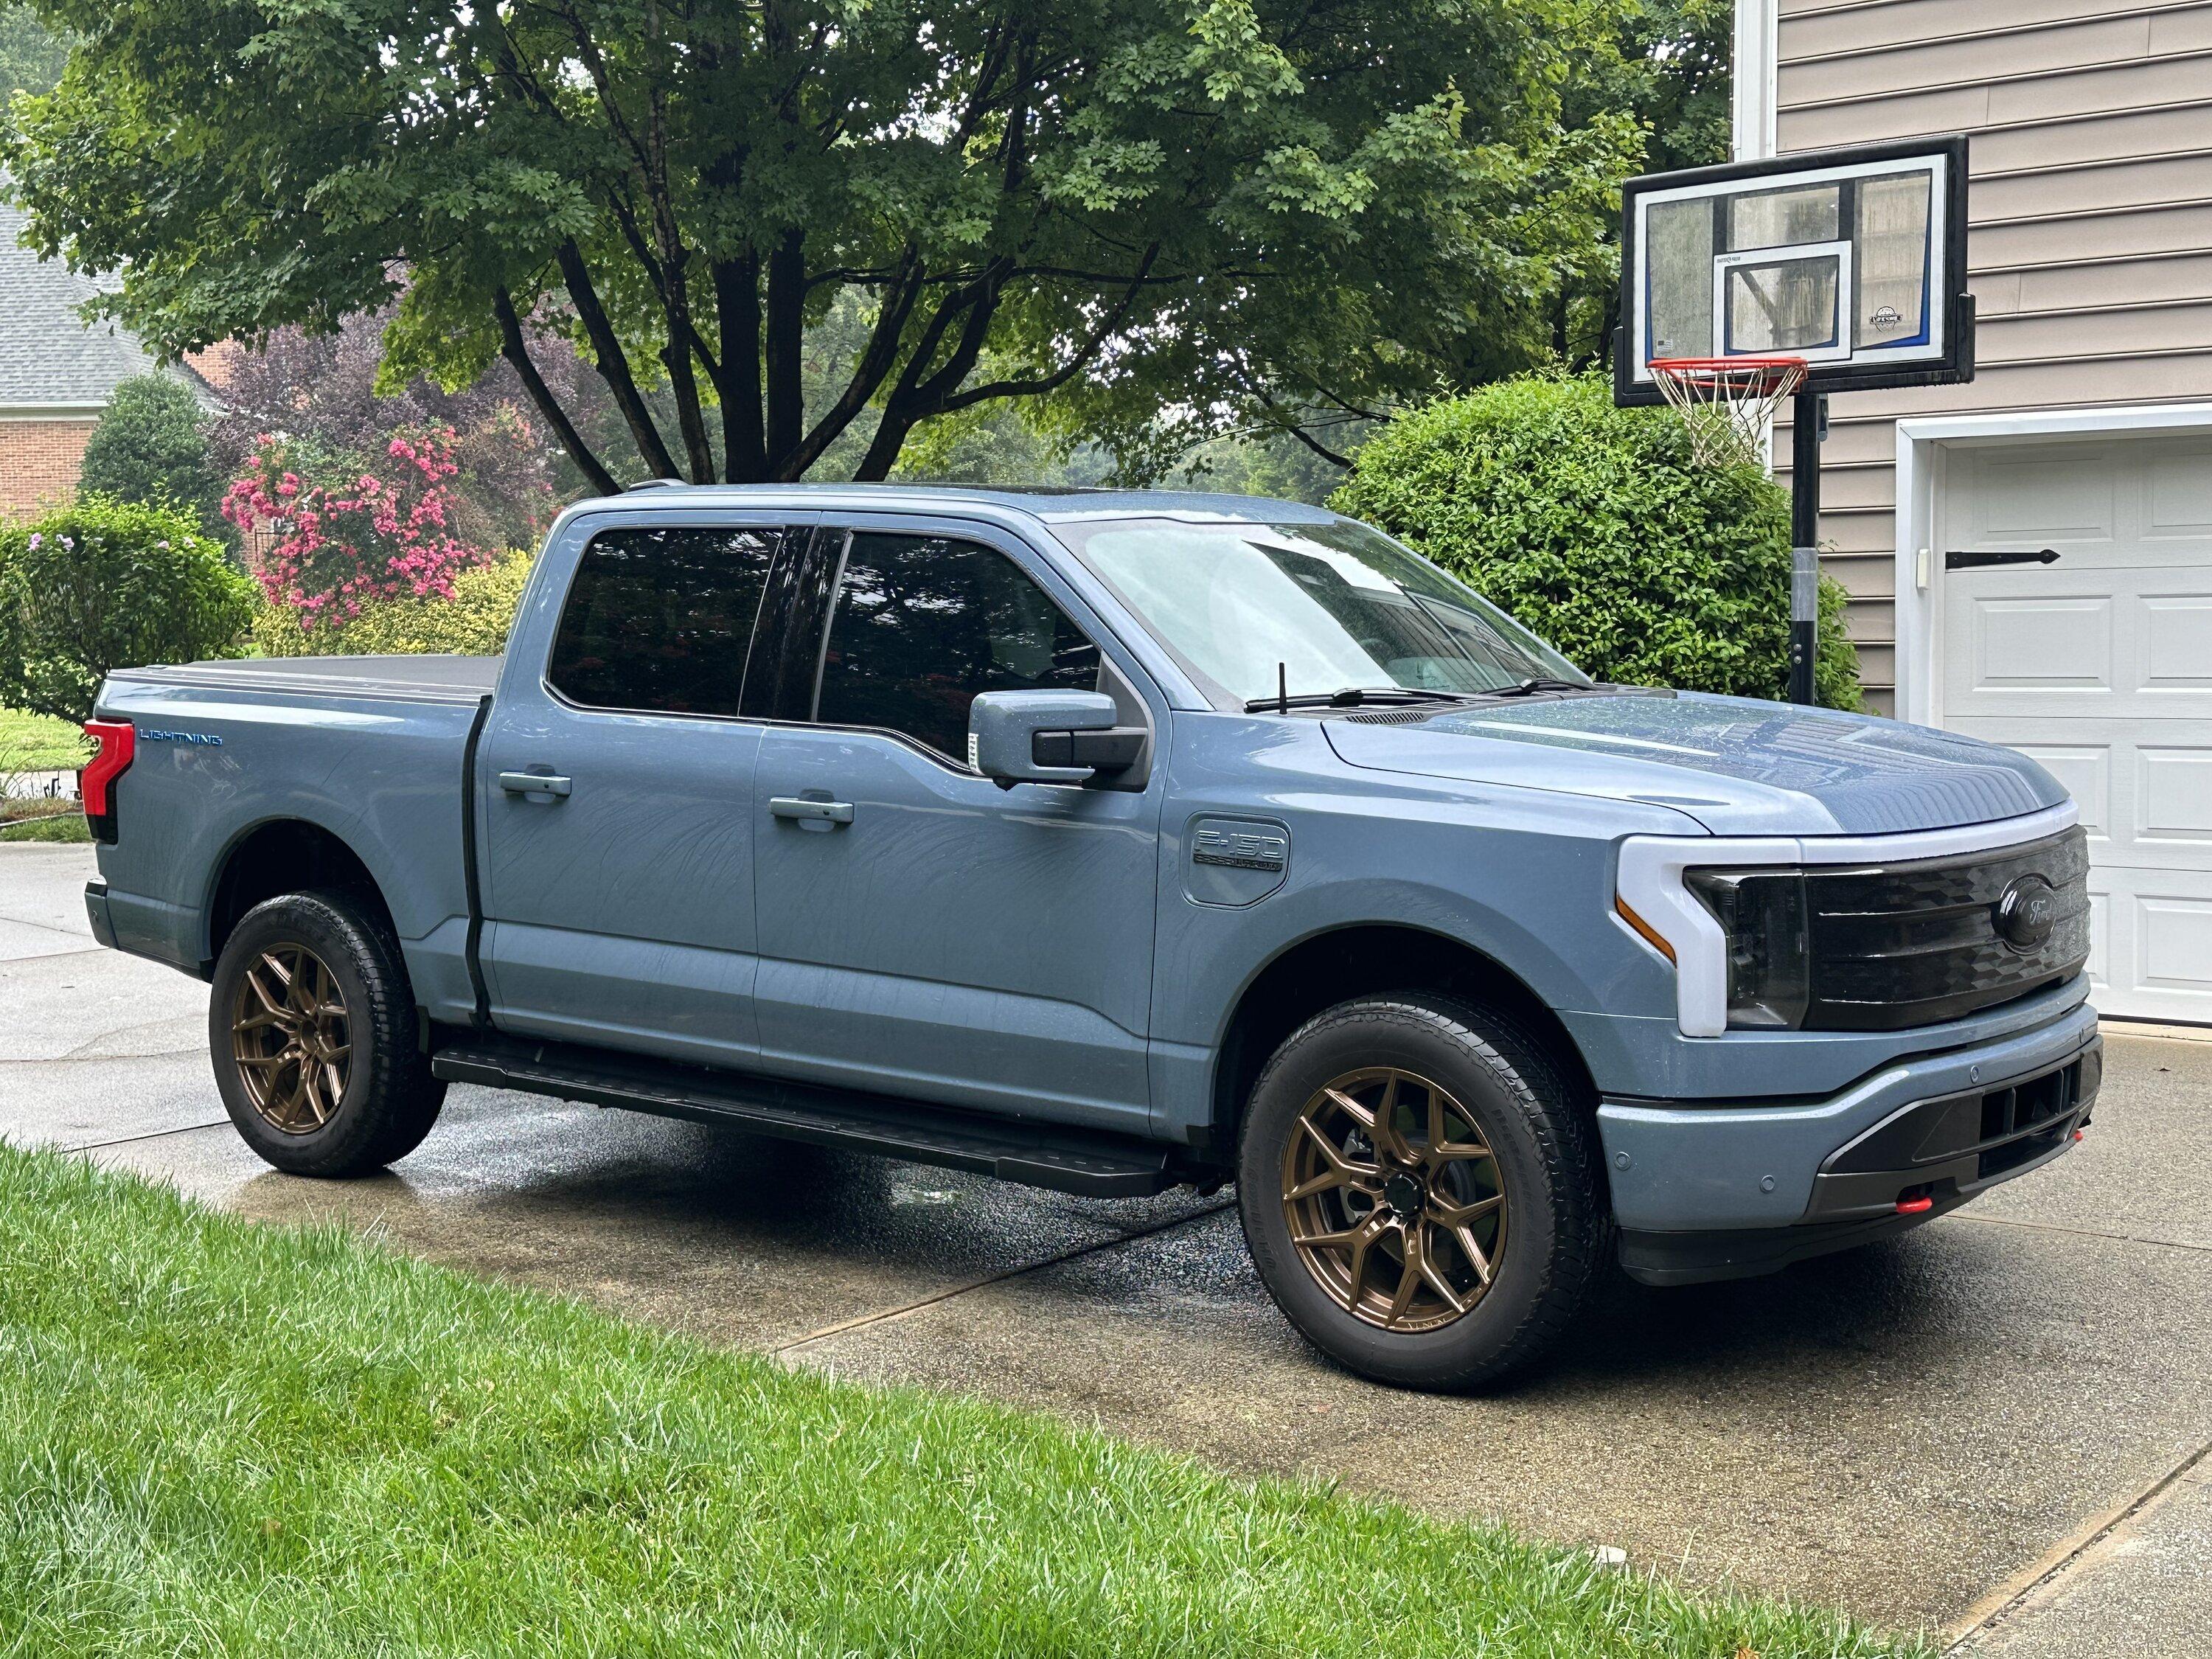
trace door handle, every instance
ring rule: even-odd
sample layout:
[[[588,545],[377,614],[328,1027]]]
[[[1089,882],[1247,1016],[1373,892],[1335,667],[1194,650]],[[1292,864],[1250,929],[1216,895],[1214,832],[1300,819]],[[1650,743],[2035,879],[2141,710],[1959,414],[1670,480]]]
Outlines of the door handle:
[[[1946,551],[1944,558],[1946,570],[2036,563],[2046,565],[2057,562],[2060,555],[2054,550],[2047,548],[2033,551]]]
[[[849,802],[790,797],[770,798],[768,807],[771,815],[778,818],[803,822],[819,822],[835,824],[849,824],[854,820],[854,807]]]
[[[511,794],[542,794],[563,798],[570,796],[573,783],[568,777],[527,772],[503,772],[498,775],[498,785],[502,791]]]

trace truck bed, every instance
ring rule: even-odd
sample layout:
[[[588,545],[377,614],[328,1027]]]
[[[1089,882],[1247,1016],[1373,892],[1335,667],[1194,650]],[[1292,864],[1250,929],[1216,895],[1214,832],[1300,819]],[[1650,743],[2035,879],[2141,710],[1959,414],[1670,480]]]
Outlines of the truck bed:
[[[358,861],[386,901],[420,1000],[436,1018],[466,1020],[475,1004],[465,958],[470,916],[468,758],[470,738],[501,672],[500,657],[400,655],[223,660],[118,670],[107,679],[95,715],[132,724],[137,756],[114,785],[116,839],[100,857],[106,891],[99,907],[118,945],[189,970],[204,971],[214,954],[216,931],[251,897]]]
[[[117,671],[115,680],[290,695],[390,697],[471,703],[494,690],[504,659],[497,656],[392,655],[389,656],[275,658],[204,661],[179,665],[158,665]]]

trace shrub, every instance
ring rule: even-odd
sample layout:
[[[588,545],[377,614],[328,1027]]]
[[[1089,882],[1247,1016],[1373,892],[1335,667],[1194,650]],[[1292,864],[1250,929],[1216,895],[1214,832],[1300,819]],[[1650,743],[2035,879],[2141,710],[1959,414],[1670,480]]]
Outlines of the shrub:
[[[251,583],[228,566],[220,545],[198,533],[183,510],[87,495],[33,525],[0,529],[0,702],[77,722],[88,717],[100,683],[115,668],[239,654],[253,612]]]
[[[393,433],[386,446],[387,465],[371,471],[343,455],[271,434],[261,439],[246,470],[224,494],[222,513],[242,532],[268,538],[250,556],[253,572],[269,603],[297,611],[303,629],[349,623],[367,605],[405,595],[450,599],[458,573],[488,562],[490,553],[450,533],[447,482],[457,471],[451,428]]]
[[[1427,407],[1382,428],[1360,452],[1352,477],[1330,500],[1336,509],[1382,527],[1473,585],[1601,678],[1768,698],[1786,696],[1790,555],[1788,495],[1752,464],[1712,470],[1692,464],[1680,421],[1666,409],[1617,410],[1604,380],[1554,376],[1527,376]],[[1815,691],[1824,705],[1859,708],[1856,654],[1843,630],[1844,590],[1823,577]]]
[[[171,503],[189,512],[202,533],[227,543],[231,536],[219,509],[224,485],[209,451],[203,410],[194,395],[174,377],[151,373],[125,380],[118,386],[86,445],[78,487],[83,492],[151,505]]]
[[[367,604],[351,623],[303,629],[297,611],[264,605],[254,617],[253,637],[264,653],[270,656],[352,655],[439,653],[489,656],[501,653],[532,564],[527,552],[514,552],[491,564],[465,570],[453,579],[453,599],[403,597]]]

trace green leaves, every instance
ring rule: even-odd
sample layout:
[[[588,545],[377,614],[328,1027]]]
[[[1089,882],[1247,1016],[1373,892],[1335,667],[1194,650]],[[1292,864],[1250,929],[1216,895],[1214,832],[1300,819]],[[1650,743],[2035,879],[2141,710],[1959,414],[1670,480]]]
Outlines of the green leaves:
[[[1692,464],[1678,418],[1666,409],[1616,410],[1604,380],[1532,375],[1425,408],[1383,428],[1360,451],[1353,475],[1331,505],[1389,531],[1477,587],[1601,679],[1770,698],[1786,695],[1790,560],[1788,496],[1753,465],[1710,470]],[[1856,653],[1842,630],[1843,592],[1825,580],[1817,690],[1824,705],[1858,707]]]
[[[181,510],[88,496],[33,525],[0,529],[0,702],[77,722],[88,718],[101,681],[114,668],[239,655],[252,616],[252,584],[228,564],[219,544],[197,533],[193,518]]]
[[[118,385],[85,447],[78,487],[87,493],[150,505],[173,505],[185,509],[208,537],[227,542],[229,532],[218,510],[224,483],[210,455],[200,404],[185,384],[167,374],[150,374],[129,379]]]
[[[40,16],[83,32],[62,88],[24,108],[0,155],[41,247],[122,281],[104,305],[171,353],[294,324],[319,331],[408,294],[392,343],[395,373],[460,383],[502,353],[529,385],[531,341],[560,332],[587,350],[642,462],[741,479],[799,476],[834,452],[869,477],[889,473],[908,434],[975,401],[1032,400],[1040,427],[1139,446],[1164,406],[1194,411],[1200,426],[1279,422],[1282,410],[1389,405],[1544,360],[1551,343],[1544,297],[1595,257],[1611,183],[1634,165],[1642,136],[1631,122],[1562,126],[1559,88],[1583,60],[1616,50],[1611,26],[1583,0],[1394,0],[1387,6],[1315,7],[1297,0],[787,0],[639,6],[631,0],[508,0],[459,9],[390,0],[32,0]],[[842,303],[874,321],[828,381],[795,373],[813,326]],[[552,429],[568,428],[574,394],[532,389]],[[588,477],[609,476],[574,430],[563,438]]]

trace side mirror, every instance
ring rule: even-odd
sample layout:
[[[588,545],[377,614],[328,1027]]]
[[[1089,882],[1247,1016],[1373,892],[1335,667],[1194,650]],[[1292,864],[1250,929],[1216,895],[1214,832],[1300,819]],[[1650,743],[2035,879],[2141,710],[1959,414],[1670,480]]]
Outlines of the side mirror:
[[[1118,708],[1113,697],[1097,692],[1032,690],[979,693],[971,704],[969,736],[969,764],[1006,789],[1019,782],[1085,783],[1097,772],[1126,771],[1140,756],[1146,734],[1141,728],[1118,728]]]

